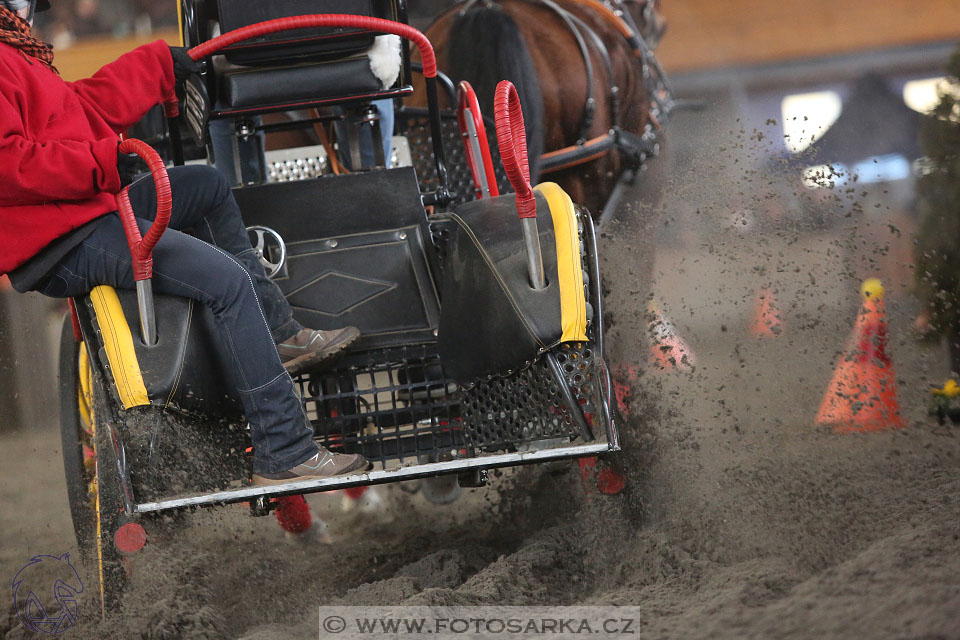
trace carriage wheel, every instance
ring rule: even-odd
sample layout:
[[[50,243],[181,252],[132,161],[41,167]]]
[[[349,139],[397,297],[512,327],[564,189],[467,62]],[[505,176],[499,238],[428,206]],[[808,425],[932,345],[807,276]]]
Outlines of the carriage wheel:
[[[84,345],[75,341],[70,316],[64,318],[60,342],[60,390],[60,428],[69,504],[78,545],[82,552],[86,551],[96,531],[96,519],[92,492],[95,491],[95,461],[93,457],[92,426],[92,377]]]
[[[102,377],[94,371],[84,344],[75,341],[70,316],[66,315],[61,333],[60,348],[60,426],[69,505],[79,548],[84,561],[96,569],[102,613],[114,605],[125,582],[125,572],[113,538],[120,526],[123,504],[114,449],[109,443],[109,429],[97,429],[97,420],[106,410],[107,396]]]

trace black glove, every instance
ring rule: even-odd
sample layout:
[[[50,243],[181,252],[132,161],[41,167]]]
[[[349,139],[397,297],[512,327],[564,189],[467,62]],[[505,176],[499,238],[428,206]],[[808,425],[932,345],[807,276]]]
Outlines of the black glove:
[[[201,70],[201,65],[190,57],[188,53],[188,49],[184,47],[171,46],[170,51],[173,63],[174,73],[177,82],[181,83],[187,79],[190,75],[199,73]]]
[[[142,165],[139,157],[135,154],[125,154],[118,151],[117,162],[117,167],[120,180],[121,188],[127,186],[132,183],[135,178],[140,174]]]

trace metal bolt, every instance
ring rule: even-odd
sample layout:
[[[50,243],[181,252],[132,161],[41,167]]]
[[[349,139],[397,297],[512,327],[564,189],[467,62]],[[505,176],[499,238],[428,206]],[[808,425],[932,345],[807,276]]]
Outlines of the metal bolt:
[[[329,240],[328,243],[329,247],[332,248],[336,248],[338,245],[338,241],[336,240]]]
[[[407,237],[407,233],[404,231],[400,231],[398,234],[398,238],[401,240],[405,240]]]

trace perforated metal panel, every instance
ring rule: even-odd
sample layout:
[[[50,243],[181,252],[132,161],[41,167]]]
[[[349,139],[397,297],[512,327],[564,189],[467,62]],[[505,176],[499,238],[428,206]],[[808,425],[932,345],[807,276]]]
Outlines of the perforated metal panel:
[[[451,456],[472,456],[484,452],[512,450],[529,443],[550,440],[574,441],[581,437],[579,429],[564,401],[557,381],[542,358],[528,369],[463,388],[445,376],[432,344],[352,356],[330,371],[298,377],[298,386],[320,443],[336,451],[361,452],[385,469],[408,463],[425,463]],[[555,350],[568,386],[590,422],[602,402],[601,365],[593,356],[590,342],[560,346]]]
[[[455,116],[447,114],[441,121],[444,140],[444,148],[447,164],[449,188],[454,194],[454,204],[460,204],[475,199],[475,191],[471,171],[467,163],[460,132]],[[429,125],[427,118],[401,114],[397,115],[401,122],[401,131],[408,139],[412,161],[422,188],[425,192],[435,190],[439,184],[435,165]],[[488,125],[487,130],[493,164],[499,188],[501,193],[513,192],[503,168],[496,142],[495,130]]]

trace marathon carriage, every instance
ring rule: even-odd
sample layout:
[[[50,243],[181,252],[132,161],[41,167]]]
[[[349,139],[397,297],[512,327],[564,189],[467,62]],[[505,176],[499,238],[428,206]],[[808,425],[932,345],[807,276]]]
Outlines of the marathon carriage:
[[[100,286],[72,302],[61,342],[61,428],[71,510],[80,547],[98,567],[103,605],[107,607],[125,578],[124,558],[142,547],[155,516],[202,506],[247,503],[256,515],[268,514],[276,497],[447,475],[468,486],[482,486],[488,469],[597,455],[618,449],[610,374],[604,360],[603,318],[595,234],[591,217],[554,184],[529,187],[522,118],[515,93],[505,84],[498,96],[497,131],[504,172],[516,194],[496,196],[497,171],[486,143],[485,124],[468,87],[461,87],[460,119],[467,144],[458,154],[475,181],[470,194],[453,194],[448,187],[435,61],[427,38],[406,24],[403,0],[297,0],[266,4],[253,0],[181,0],[183,37],[195,60],[206,60],[203,73],[189,80],[180,115],[170,103],[168,149],[174,163],[183,163],[187,136],[206,147],[208,121],[233,118],[236,152],[274,125],[258,123],[254,116],[310,108],[307,128],[337,120],[343,127],[377,127],[369,102],[383,98],[399,100],[412,93],[409,43],[420,50],[430,109],[425,122],[432,150],[430,176],[408,164],[402,138],[396,159],[377,157],[375,168],[331,175],[329,145],[267,155],[267,165],[298,171],[302,180],[270,179],[270,166],[262,166],[261,179],[236,188],[234,193],[268,272],[285,293],[301,323],[321,330],[354,324],[363,338],[332,366],[294,378],[319,443],[335,451],[363,453],[376,467],[360,474],[262,487],[250,485],[250,444],[240,407],[209,344],[214,340],[212,316],[193,301],[150,293],[149,252],[164,230],[164,163],[146,144],[128,139],[122,147],[147,159],[161,195],[156,223],[141,240],[135,224],[127,225],[135,265],[141,265],[136,293]],[[371,72],[366,53],[379,33],[404,37],[400,78],[385,88]],[[121,193],[121,217],[133,217]]]

